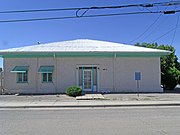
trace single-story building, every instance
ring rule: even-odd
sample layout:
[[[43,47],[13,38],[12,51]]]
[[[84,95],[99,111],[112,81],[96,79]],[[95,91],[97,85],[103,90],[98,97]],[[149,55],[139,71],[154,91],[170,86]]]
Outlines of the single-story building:
[[[67,41],[28,46],[3,50],[0,51],[0,55],[4,58],[4,88],[11,93],[60,93],[64,93],[69,86],[78,86],[82,88],[84,92],[99,92],[103,91],[116,92],[137,92],[138,89],[141,92],[163,92],[161,86],[160,56],[169,54],[171,52],[162,50],[139,47],[135,46],[96,40],[80,39]]]

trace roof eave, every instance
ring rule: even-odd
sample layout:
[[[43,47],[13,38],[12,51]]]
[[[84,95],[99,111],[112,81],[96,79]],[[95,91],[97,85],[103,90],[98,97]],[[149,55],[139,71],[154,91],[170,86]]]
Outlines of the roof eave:
[[[23,58],[30,57],[73,57],[89,57],[87,56],[94,57],[113,57],[115,53],[116,55],[116,57],[158,57],[166,55],[168,55],[172,52],[168,51],[156,52],[100,52],[94,51],[88,52],[83,51],[85,52],[0,52],[0,56],[4,58],[16,58],[25,57]]]

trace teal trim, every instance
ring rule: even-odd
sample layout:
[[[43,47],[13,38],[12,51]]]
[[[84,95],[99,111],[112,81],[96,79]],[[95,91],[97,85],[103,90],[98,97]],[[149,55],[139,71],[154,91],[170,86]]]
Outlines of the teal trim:
[[[26,73],[28,70],[29,66],[18,66],[14,67],[14,69],[10,72],[15,73]]]
[[[84,91],[84,70],[86,70],[86,69],[91,71],[91,92],[94,92],[98,90],[98,85],[97,87],[98,83],[98,70],[97,72],[98,68],[99,67],[91,65],[87,66],[83,66],[83,65],[79,67],[78,68],[78,78],[79,82],[78,80],[79,84],[77,85],[82,86],[82,90]],[[94,89],[94,86],[96,86],[96,89]],[[82,84],[79,83],[82,82]],[[94,74],[95,73],[97,74]]]
[[[18,72],[17,75],[17,82],[15,83],[28,83],[28,72],[20,72],[22,73]],[[27,80],[25,80],[24,76],[25,78],[25,74],[27,76]],[[21,77],[20,78],[20,76],[21,76]]]
[[[32,53],[28,52],[30,53],[7,53],[2,55],[3,58],[26,58],[43,57],[55,57],[53,56],[60,57],[114,57],[114,53],[116,53],[116,57],[159,57],[161,56],[170,54],[170,52],[55,52],[57,53],[49,52],[50,53],[46,52]]]
[[[53,81],[52,80],[53,78],[51,78],[51,80],[49,80],[49,74],[51,74],[51,77],[52,77],[52,73],[43,73],[41,75],[42,76],[42,81],[41,81],[42,83],[53,83]],[[43,74],[46,74],[46,78],[44,79],[44,77]],[[45,80],[45,81],[44,81]]]
[[[53,73],[54,67],[55,66],[40,66],[39,71],[38,69],[38,73]]]

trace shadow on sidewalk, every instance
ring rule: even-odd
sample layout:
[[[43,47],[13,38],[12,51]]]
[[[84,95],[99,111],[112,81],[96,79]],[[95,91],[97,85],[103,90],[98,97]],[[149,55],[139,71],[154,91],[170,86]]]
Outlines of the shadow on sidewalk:
[[[173,90],[164,90],[164,93],[177,93],[178,94],[179,93],[180,95],[180,88],[176,88]]]

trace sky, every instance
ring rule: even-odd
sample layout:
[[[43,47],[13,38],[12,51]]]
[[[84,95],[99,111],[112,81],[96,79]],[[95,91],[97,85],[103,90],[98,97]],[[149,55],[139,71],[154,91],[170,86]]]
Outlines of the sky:
[[[5,23],[0,23],[0,50],[5,49],[25,46],[32,45],[36,45],[39,41],[41,44],[45,43],[56,42],[68,40],[79,39],[90,39],[108,41],[133,45],[138,42],[140,43],[145,42],[151,43],[156,42],[160,45],[162,44],[167,45],[172,45],[176,50],[176,54],[180,60],[180,45],[179,47],[180,39],[180,29],[178,25],[180,25],[180,17],[180,13],[175,14],[166,15],[164,14],[143,14],[135,15],[113,16],[107,17],[85,18],[69,19],[59,20],[41,21],[27,22]],[[84,7],[101,6],[111,6],[132,4],[147,3],[153,3],[158,1],[156,0],[99,0],[42,0],[0,0],[0,11],[19,10],[39,9],[60,8]],[[4,20],[36,18],[51,17],[73,16],[77,15],[75,11],[63,11],[57,12],[24,13],[4,14],[0,14],[0,21]],[[153,8],[145,8],[139,7],[119,9],[103,10],[91,10],[87,11],[85,15],[97,14],[114,13],[149,11],[172,10],[179,10],[180,6],[162,7],[157,6]],[[0,66],[4,65],[2,58],[0,61]],[[160,2],[166,2],[169,0],[161,0]],[[81,14],[85,11],[80,10],[79,14]],[[172,30],[172,29],[176,27],[176,29]],[[171,32],[167,31],[173,30]]]

